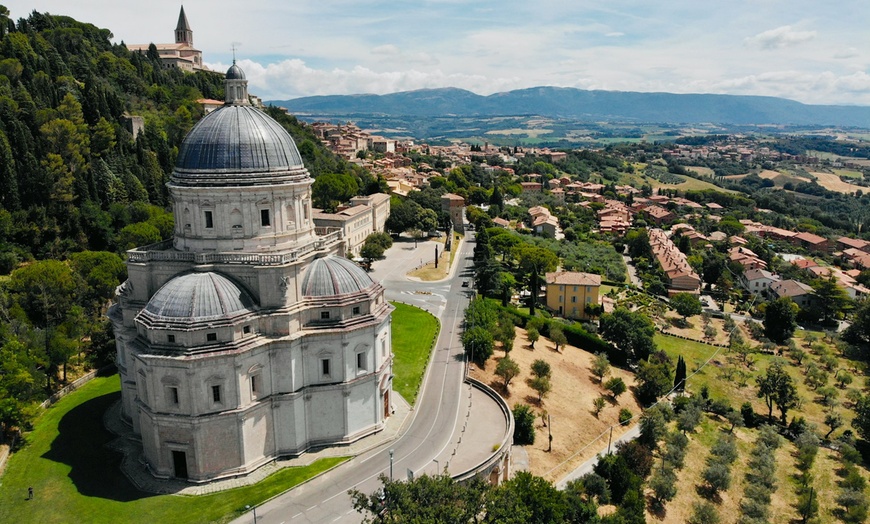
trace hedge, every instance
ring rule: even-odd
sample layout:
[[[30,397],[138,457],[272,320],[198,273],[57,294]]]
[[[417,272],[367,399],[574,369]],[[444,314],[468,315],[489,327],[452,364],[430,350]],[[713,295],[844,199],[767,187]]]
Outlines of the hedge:
[[[626,364],[625,354],[598,336],[587,331],[578,323],[566,324],[554,319],[539,317],[544,323],[540,334],[549,337],[551,324],[558,323],[563,330],[569,344],[593,353],[606,353],[612,365],[622,366]],[[532,317],[531,315],[512,307],[503,307],[500,302],[494,299],[488,299],[497,305],[498,309],[512,315],[520,326],[525,328],[526,324]]]

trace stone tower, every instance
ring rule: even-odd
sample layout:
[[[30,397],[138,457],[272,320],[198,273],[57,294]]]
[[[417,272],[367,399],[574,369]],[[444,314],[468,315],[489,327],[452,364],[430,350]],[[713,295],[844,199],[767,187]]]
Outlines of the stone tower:
[[[191,29],[185,14],[183,6],[182,5],[180,12],[178,22],[175,31],[175,38],[176,44],[184,44],[189,47],[193,47],[193,32]]]

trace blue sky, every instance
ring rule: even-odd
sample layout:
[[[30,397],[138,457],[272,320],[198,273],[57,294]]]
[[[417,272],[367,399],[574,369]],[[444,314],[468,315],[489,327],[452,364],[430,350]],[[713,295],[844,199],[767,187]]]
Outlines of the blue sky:
[[[203,51],[205,62],[214,69],[225,70],[232,61],[232,46],[236,44],[238,61],[250,81],[251,91],[267,100],[331,94],[382,93],[434,87],[457,87],[484,94],[542,85],[625,91],[738,94],[776,96],[808,103],[870,105],[870,5],[864,0],[840,0],[836,3],[802,0],[605,0],[471,1],[263,0],[245,2],[221,0],[189,0],[183,4],[194,33],[194,44]],[[112,30],[116,40],[131,43],[172,42],[180,4],[162,0],[135,3],[121,0],[1,0],[17,19],[33,10],[68,15]]]

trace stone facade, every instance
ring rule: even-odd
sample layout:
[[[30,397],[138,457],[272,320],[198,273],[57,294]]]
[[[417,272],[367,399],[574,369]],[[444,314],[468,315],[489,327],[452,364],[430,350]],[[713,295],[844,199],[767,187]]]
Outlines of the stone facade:
[[[383,288],[343,255],[341,231],[315,231],[310,203],[312,181],[290,136],[273,120],[249,106],[244,76],[235,64],[227,73],[227,105],[203,117],[184,141],[169,186],[176,218],[174,237],[169,241],[128,251],[128,280],[119,288],[118,301],[109,311],[117,342],[117,362],[122,384],[122,417],[142,440],[143,459],[154,476],[202,482],[244,474],[278,457],[301,454],[312,447],[348,443],[382,429],[391,411],[391,306],[385,301]],[[228,114],[236,124],[227,128]]]

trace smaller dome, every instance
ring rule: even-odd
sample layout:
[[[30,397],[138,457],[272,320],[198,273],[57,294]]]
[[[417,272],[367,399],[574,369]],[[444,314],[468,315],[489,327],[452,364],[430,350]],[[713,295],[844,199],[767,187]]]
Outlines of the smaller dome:
[[[232,66],[227,70],[226,77],[227,80],[245,80],[246,78],[244,73],[240,67],[234,61]]]
[[[240,313],[252,311],[255,303],[249,294],[228,278],[218,273],[206,272],[202,273],[190,273],[173,278],[161,287],[152,297],[141,314],[155,319],[170,320],[201,321],[233,317]]]
[[[310,297],[318,297],[342,295],[358,292],[367,289],[375,283],[364,270],[346,258],[335,256],[328,256],[321,258],[315,259],[308,268],[303,278],[302,285],[302,295]]]

